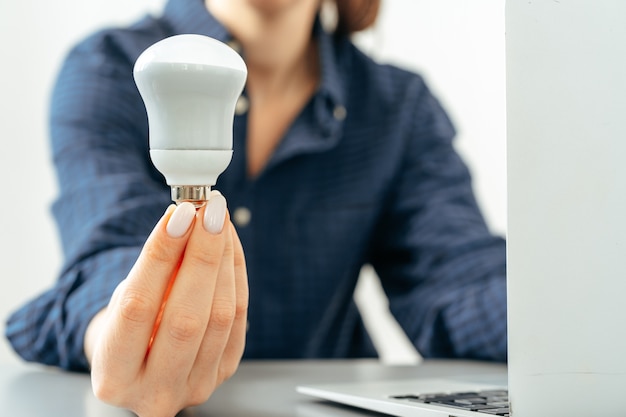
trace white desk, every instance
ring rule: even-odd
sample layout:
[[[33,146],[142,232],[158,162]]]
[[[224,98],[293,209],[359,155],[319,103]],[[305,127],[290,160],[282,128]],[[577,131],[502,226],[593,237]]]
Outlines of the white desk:
[[[219,388],[206,404],[180,412],[178,417],[331,417],[379,416],[378,415],[313,399],[295,392],[295,385],[306,383],[322,383],[332,381],[405,378],[415,376],[441,376],[506,373],[506,366],[498,364],[462,361],[427,361],[418,366],[384,366],[375,361],[259,361],[243,362],[236,375]],[[0,414],[4,417],[131,417],[133,413],[105,405],[93,396],[88,375],[67,373],[37,366],[16,364],[12,365],[0,365]]]

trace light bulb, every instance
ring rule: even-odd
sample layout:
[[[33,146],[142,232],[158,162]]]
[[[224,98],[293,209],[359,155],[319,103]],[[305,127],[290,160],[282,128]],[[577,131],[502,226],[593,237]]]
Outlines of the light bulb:
[[[232,157],[232,135],[235,106],[244,86],[247,75],[246,65],[238,53],[224,43],[203,35],[184,34],[170,37],[160,41],[147,48],[137,59],[133,71],[136,84],[144,102],[148,116],[150,155],[153,164],[164,176],[171,188],[172,200],[176,202],[189,201],[200,207],[208,200],[211,187],[215,185],[218,177],[228,166]]]

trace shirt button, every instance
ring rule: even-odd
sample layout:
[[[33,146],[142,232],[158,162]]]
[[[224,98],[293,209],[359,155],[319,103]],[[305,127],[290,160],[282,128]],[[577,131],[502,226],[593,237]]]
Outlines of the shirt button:
[[[347,115],[347,111],[345,107],[341,105],[337,105],[334,109],[333,112],[333,116],[336,120],[341,121],[345,119]]]
[[[249,100],[243,95],[241,95],[238,99],[235,106],[235,114],[238,115],[242,115],[246,113],[248,111],[249,107]]]
[[[245,207],[238,207],[233,213],[233,220],[236,226],[243,227],[247,226],[249,223],[251,219],[251,213],[249,209]]]

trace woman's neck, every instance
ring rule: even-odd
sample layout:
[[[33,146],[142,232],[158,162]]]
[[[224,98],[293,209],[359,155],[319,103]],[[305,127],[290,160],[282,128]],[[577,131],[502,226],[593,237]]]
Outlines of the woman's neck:
[[[318,1],[301,0],[206,0],[207,7],[214,16],[223,23],[243,48],[248,69],[248,91],[259,99],[267,95],[271,96],[291,88],[301,88],[303,83],[307,84],[316,81],[319,70],[317,63],[317,49],[312,40],[311,34],[314,21],[319,5]]]

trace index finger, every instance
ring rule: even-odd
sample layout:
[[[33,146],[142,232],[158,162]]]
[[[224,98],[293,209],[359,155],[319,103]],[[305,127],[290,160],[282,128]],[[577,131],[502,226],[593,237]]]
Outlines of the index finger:
[[[178,267],[190,234],[189,229],[195,218],[195,209],[191,203],[183,203],[178,206],[170,206],[147,240],[136,262],[125,281],[120,292],[111,306],[110,319],[107,329],[109,334],[103,339],[106,344],[106,351],[116,355],[115,360],[108,364],[108,372],[121,378],[133,378],[142,366],[158,316],[170,282]],[[186,228],[183,234],[173,233],[171,225],[176,225],[179,231]]]

